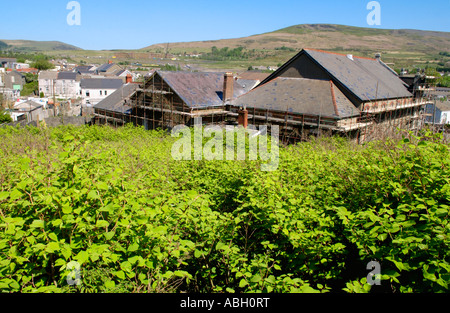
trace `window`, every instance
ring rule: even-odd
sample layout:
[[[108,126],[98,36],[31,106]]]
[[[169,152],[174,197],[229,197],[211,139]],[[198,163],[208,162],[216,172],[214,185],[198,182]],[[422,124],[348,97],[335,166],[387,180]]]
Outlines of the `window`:
[[[86,97],[90,97],[90,92],[88,90],[86,93]]]
[[[105,89],[105,97],[107,95],[107,91]]]
[[[100,89],[100,96],[102,96],[102,91]]]

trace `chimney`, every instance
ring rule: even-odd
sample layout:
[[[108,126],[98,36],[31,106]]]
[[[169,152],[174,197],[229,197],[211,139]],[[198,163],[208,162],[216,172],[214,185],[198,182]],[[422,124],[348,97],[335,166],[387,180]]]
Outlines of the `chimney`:
[[[238,111],[238,125],[242,125],[246,130],[248,126],[248,110],[245,108],[244,108]]]
[[[375,59],[378,61],[381,61],[381,54],[380,53],[376,53],[375,55]]]
[[[133,81],[132,75],[131,74],[127,74],[126,77],[126,84],[132,83]]]
[[[114,63],[110,60],[108,60],[108,64],[112,64]]]
[[[233,95],[233,88],[234,82],[233,75],[231,72],[227,72],[224,76],[223,95],[223,101],[225,102],[232,99]]]

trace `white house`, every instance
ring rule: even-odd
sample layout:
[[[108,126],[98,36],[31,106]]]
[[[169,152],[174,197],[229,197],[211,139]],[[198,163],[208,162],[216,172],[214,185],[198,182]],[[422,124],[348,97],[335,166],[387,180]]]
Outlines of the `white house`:
[[[57,97],[68,99],[73,99],[81,96],[80,90],[81,75],[77,73],[73,72],[59,72],[58,77],[55,83],[55,92]]]
[[[120,88],[123,84],[123,80],[119,78],[87,78],[81,80],[81,90],[82,104],[89,105],[94,105],[98,103],[110,95],[115,91]]]
[[[38,78],[39,88],[39,93],[44,93],[44,97],[53,97],[56,90],[55,84],[58,77],[58,72],[54,71],[41,71],[39,74]]]
[[[426,108],[426,113],[428,113],[427,122],[437,124],[450,124],[450,101],[444,101],[436,100],[435,106],[434,104],[428,104]]]

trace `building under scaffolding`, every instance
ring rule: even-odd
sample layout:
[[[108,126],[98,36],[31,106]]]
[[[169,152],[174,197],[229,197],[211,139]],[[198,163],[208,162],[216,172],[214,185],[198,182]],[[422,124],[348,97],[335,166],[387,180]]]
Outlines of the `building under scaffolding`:
[[[143,126],[147,129],[170,129],[177,125],[194,126],[194,118],[201,117],[204,125],[247,124],[258,125],[279,125],[283,142],[294,142],[304,140],[310,135],[316,135],[323,131],[344,135],[362,142],[376,138],[378,134],[384,135],[388,132],[398,128],[415,129],[420,126],[421,111],[426,102],[409,92],[406,85],[393,70],[381,61],[379,57],[372,59],[332,53],[316,50],[303,50],[262,82],[234,77],[232,73],[196,72],[175,72],[157,71],[140,84],[127,84],[94,107],[96,119],[96,123],[111,123],[115,125],[130,123]]]

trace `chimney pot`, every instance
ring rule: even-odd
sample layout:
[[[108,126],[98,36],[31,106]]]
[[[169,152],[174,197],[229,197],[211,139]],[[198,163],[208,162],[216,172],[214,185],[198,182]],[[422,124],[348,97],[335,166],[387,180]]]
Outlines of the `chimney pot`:
[[[126,79],[126,84],[132,83],[133,81],[133,79],[131,74],[127,74]]]
[[[246,130],[248,126],[248,110],[245,108],[238,111],[238,125],[242,125]]]

